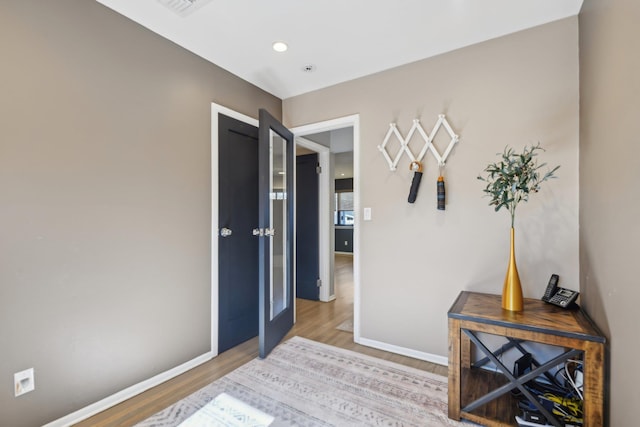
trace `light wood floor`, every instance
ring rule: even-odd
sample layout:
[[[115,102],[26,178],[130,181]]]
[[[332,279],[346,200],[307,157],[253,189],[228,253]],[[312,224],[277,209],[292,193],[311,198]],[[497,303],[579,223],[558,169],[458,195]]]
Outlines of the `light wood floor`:
[[[353,270],[352,257],[348,255],[335,255],[335,266],[336,300],[326,303],[297,299],[297,321],[287,337],[299,336],[343,348],[446,376],[447,367],[355,344],[352,333],[337,330],[336,326],[353,316]],[[256,337],[179,376],[75,425],[82,427],[116,427],[131,426],[194,392],[258,356],[258,341]]]

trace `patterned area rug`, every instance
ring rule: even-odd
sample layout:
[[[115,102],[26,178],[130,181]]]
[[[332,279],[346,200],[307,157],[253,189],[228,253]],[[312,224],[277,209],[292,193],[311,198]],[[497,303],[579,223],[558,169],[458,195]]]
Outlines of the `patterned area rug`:
[[[274,417],[264,413],[225,393],[222,393],[198,410],[179,425],[179,427],[268,427],[274,421]]]
[[[295,337],[278,346],[265,360],[255,359],[193,394],[138,424],[138,427],[156,427],[177,426],[223,392],[275,418],[271,426],[299,426],[303,427],[332,426],[470,426],[464,423],[451,420],[447,418],[447,378],[299,337]]]

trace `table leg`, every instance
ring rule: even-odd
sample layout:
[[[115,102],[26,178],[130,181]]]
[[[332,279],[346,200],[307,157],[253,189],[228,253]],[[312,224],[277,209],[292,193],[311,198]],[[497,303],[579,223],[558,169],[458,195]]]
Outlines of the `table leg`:
[[[584,379],[583,393],[584,403],[584,427],[595,427],[604,425],[604,399],[603,395],[604,389],[604,347],[601,343],[588,342],[584,352]]]
[[[471,352],[472,350],[471,341],[466,334],[461,334],[460,341],[461,345],[460,352],[460,365],[462,369],[470,369],[472,365],[472,356]]]
[[[449,344],[448,373],[448,417],[455,420],[460,420],[460,388],[461,375],[460,368],[461,354],[460,356],[461,346],[460,344],[461,340],[460,321],[455,319],[449,318],[448,324],[449,334],[448,340]]]

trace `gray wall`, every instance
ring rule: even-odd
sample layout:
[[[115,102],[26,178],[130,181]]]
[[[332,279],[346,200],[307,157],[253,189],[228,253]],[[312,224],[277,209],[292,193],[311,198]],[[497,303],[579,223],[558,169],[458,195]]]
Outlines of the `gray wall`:
[[[210,335],[210,102],[220,103],[255,118],[260,106],[280,117],[282,101],[182,49],[95,2],[74,0],[0,2],[0,308],[0,425],[16,427],[42,425],[209,351]],[[36,391],[17,398],[13,397],[13,372],[35,367]]]
[[[361,221],[360,263],[361,299],[361,332],[363,338],[412,350],[442,356],[447,356],[447,311],[461,290],[501,293],[509,253],[509,215],[504,210],[496,214],[482,195],[482,183],[475,178],[508,144],[518,148],[540,141],[546,149],[541,160],[560,165],[559,179],[550,182],[526,204],[519,207],[516,216],[516,253],[525,296],[540,298],[552,272],[559,273],[564,287],[579,288],[578,241],[578,18],[573,17],[332,87],[284,100],[283,115],[286,124],[296,126],[358,113],[360,117],[360,150],[356,161],[360,163],[361,207],[372,207],[372,221]],[[418,118],[429,131],[441,113],[445,113],[460,139],[444,170],[448,198],[447,211],[436,210],[436,184],[438,169],[433,157],[427,157],[419,195],[415,204],[407,204],[407,197],[413,173],[408,170],[409,161],[404,156],[395,172],[391,172],[378,148],[393,121],[406,136],[414,118]]]
[[[640,132],[640,57],[637,44],[640,39],[640,3],[634,0],[585,0],[580,17],[580,267],[583,304],[610,339],[610,395],[606,397],[610,405],[610,425],[615,427],[638,425],[636,406],[639,398],[637,361],[640,350],[637,315],[640,298],[636,267],[637,257],[640,252],[640,148],[638,143]]]

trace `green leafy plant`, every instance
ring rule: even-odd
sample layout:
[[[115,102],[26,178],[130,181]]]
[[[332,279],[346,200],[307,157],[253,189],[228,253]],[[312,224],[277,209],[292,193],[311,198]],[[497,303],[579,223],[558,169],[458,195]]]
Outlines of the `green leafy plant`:
[[[511,218],[511,227],[514,228],[515,212],[518,203],[528,201],[530,194],[538,192],[542,182],[555,177],[555,173],[560,166],[555,167],[545,173],[541,173],[540,169],[544,167],[546,163],[538,164],[535,158],[539,151],[545,151],[539,144],[525,147],[522,153],[517,153],[511,148],[507,146],[503,152],[498,154],[502,159],[498,162],[490,164],[484,169],[486,176],[478,176],[479,180],[486,182],[484,190],[485,195],[491,198],[489,205],[495,207],[495,212],[504,207],[509,211]]]

